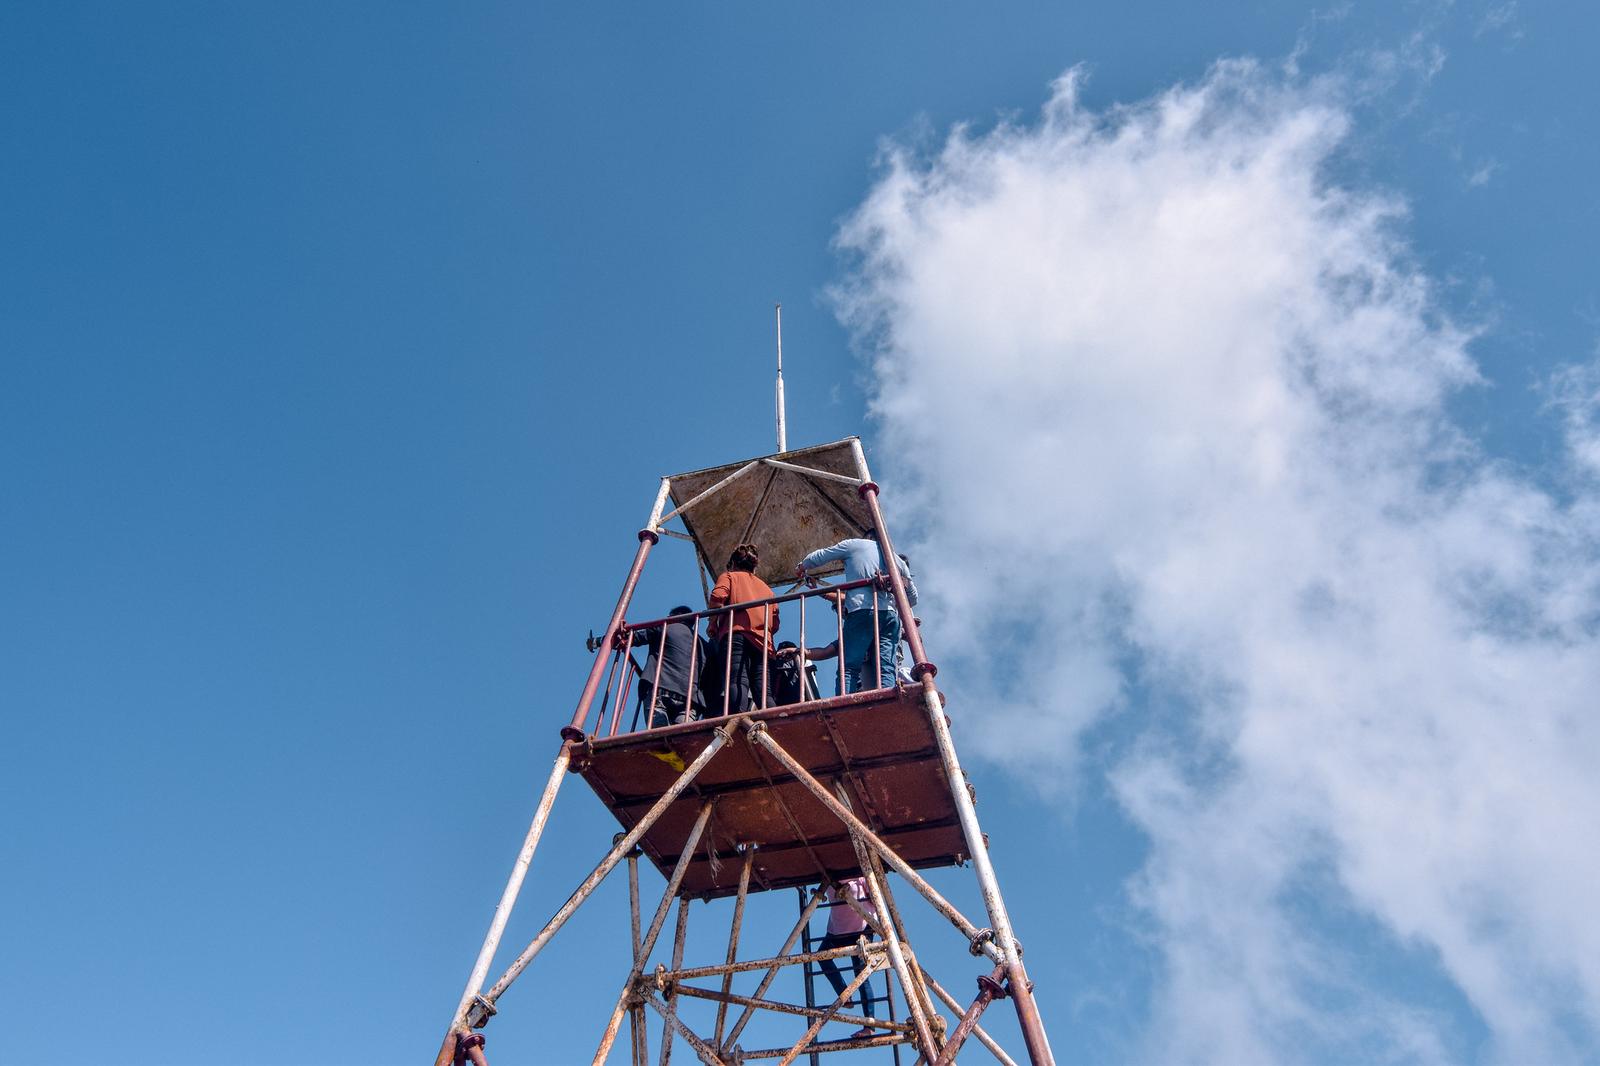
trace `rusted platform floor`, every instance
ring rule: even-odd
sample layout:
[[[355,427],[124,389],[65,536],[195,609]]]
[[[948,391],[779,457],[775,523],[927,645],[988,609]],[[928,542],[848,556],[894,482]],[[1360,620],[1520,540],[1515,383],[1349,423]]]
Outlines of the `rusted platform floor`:
[[[717,727],[743,717],[765,722],[770,736],[829,789],[843,781],[853,811],[913,867],[939,867],[966,861],[966,847],[918,684],[907,688],[859,694],[580,743],[573,764],[626,830],[632,828],[708,743]],[[671,875],[703,799],[716,798],[713,816],[687,871],[680,895],[712,899],[736,892],[742,860],[740,844],[759,845],[752,871],[751,892],[819,882],[823,870],[835,878],[859,873],[856,856],[842,822],[741,730],[641,840],[641,846],[665,878]]]

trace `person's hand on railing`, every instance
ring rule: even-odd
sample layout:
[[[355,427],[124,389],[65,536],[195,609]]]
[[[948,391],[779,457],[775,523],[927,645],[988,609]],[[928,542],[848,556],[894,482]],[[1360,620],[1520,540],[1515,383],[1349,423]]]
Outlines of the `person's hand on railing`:
[[[800,657],[802,661],[811,662],[833,658],[838,655],[838,642],[826,646],[802,649],[798,648],[779,649],[774,653],[777,658],[785,658]]]

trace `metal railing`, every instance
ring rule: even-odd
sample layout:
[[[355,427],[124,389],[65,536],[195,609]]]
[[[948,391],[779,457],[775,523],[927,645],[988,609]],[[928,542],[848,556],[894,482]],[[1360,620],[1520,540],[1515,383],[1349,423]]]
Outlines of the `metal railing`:
[[[872,625],[870,664],[857,671],[861,681],[851,692],[895,688],[897,669],[884,676],[879,609],[894,609],[887,580],[881,576],[846,583],[825,584],[767,598],[621,625],[612,646],[605,684],[591,728],[586,721],[584,732],[599,738],[652,729],[658,711],[680,699],[684,709],[700,719],[812,702],[822,698],[812,665],[827,658],[837,661],[836,695],[846,695],[847,675],[870,650],[846,645],[844,601],[848,592],[859,588],[870,592]],[[782,605],[798,604],[798,630],[794,658],[798,693],[778,693],[774,684],[779,655],[772,623]],[[693,636],[683,693],[661,690],[661,678],[665,663],[666,627],[687,625]],[[807,658],[807,605],[818,598],[832,604],[833,619],[823,618],[835,655]],[[626,729],[622,720],[637,683],[639,698]],[[811,604],[813,638],[819,633],[815,615],[829,610]],[[743,634],[741,662],[735,664],[735,634]],[[632,652],[643,649],[647,659],[642,666]],[[736,667],[746,673],[743,679],[735,678]],[[759,669],[759,686],[750,675]],[[750,655],[758,657],[759,666],[751,665]]]

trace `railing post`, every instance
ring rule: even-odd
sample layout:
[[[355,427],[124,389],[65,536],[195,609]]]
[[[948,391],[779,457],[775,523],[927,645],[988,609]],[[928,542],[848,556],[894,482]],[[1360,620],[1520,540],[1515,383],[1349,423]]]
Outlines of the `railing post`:
[[[620,659],[623,665],[623,670],[608,736],[617,735],[624,703],[630,691],[634,673],[637,668],[631,659],[631,653],[634,635],[632,630],[627,630],[623,643],[619,651]],[[604,716],[602,712],[600,724],[603,728]]]
[[[647,528],[638,531],[639,546],[617,602],[603,635],[601,644],[570,724],[562,729],[563,737],[574,741],[583,739],[585,732],[583,728],[603,673],[606,658],[613,650],[613,642],[629,605],[651,547],[659,541],[659,534],[653,529]]]
[[[842,596],[834,601],[836,620],[838,653],[836,657],[838,674],[837,681],[837,693],[842,696],[848,692],[847,677],[847,650],[845,646],[845,639],[843,622],[845,615]]]

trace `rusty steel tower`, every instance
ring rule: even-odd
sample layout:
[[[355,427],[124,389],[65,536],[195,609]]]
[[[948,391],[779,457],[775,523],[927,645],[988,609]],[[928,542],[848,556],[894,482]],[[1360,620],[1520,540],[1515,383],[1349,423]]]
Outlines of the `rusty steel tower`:
[[[1035,1066],[1051,1066],[1053,1059],[935,680],[900,570],[890,564],[878,578],[818,585],[795,580],[796,566],[809,550],[849,538],[876,540],[885,561],[896,554],[860,444],[850,439],[664,478],[604,634],[591,642],[596,655],[527,833],[435,1062],[484,1062],[483,1029],[508,989],[609,873],[628,863],[633,947],[608,1023],[598,1036],[594,1063],[607,1061],[626,1018],[634,1066],[668,1062],[677,1041],[708,1065],[795,1058],[907,1046],[922,1064],[945,1064],[979,1045],[1002,1064],[1014,1061],[978,1021],[993,999],[1011,999],[1019,1020],[1025,1057]],[[812,638],[836,641],[841,667],[846,658],[844,615],[831,608],[852,589],[903,619],[909,671],[862,681],[859,690],[826,695],[802,687],[800,698],[780,704],[772,682],[774,660],[763,658],[748,711],[726,714],[732,664],[713,654],[688,671],[722,675],[722,703],[700,720],[652,727],[662,667],[632,657],[669,624],[713,627],[731,615],[798,618],[799,648]],[[622,826],[610,848],[527,946],[490,982],[490,969],[560,786],[572,774],[582,777]],[[765,599],[631,623],[625,619],[645,562],[664,536],[691,544],[705,592],[737,544],[760,544],[759,578],[789,589]],[[962,1003],[922,967],[911,941],[890,872],[954,926],[980,963],[976,998]],[[797,887],[802,901],[800,919],[778,949],[746,957],[739,937],[749,894]],[[810,1006],[767,997],[779,971],[828,960],[849,963],[856,975],[830,1004]],[[731,897],[726,954],[703,965],[684,965],[689,902]],[[830,886],[867,926],[853,943],[808,952],[795,947]],[[969,863],[981,891],[987,925],[962,914],[917,871]],[[846,1011],[852,997],[879,972],[904,1002],[903,1017],[873,1018]],[[796,1040],[785,1046],[745,1048],[740,1038],[757,1011],[793,1016]],[[639,858],[644,857],[664,876],[665,888],[653,911],[640,909]],[[830,1021],[861,1027],[851,1039],[821,1039]],[[861,903],[836,888],[846,878],[862,878]],[[675,900],[673,944],[657,949]],[[628,696],[638,690],[651,693],[629,719]]]

